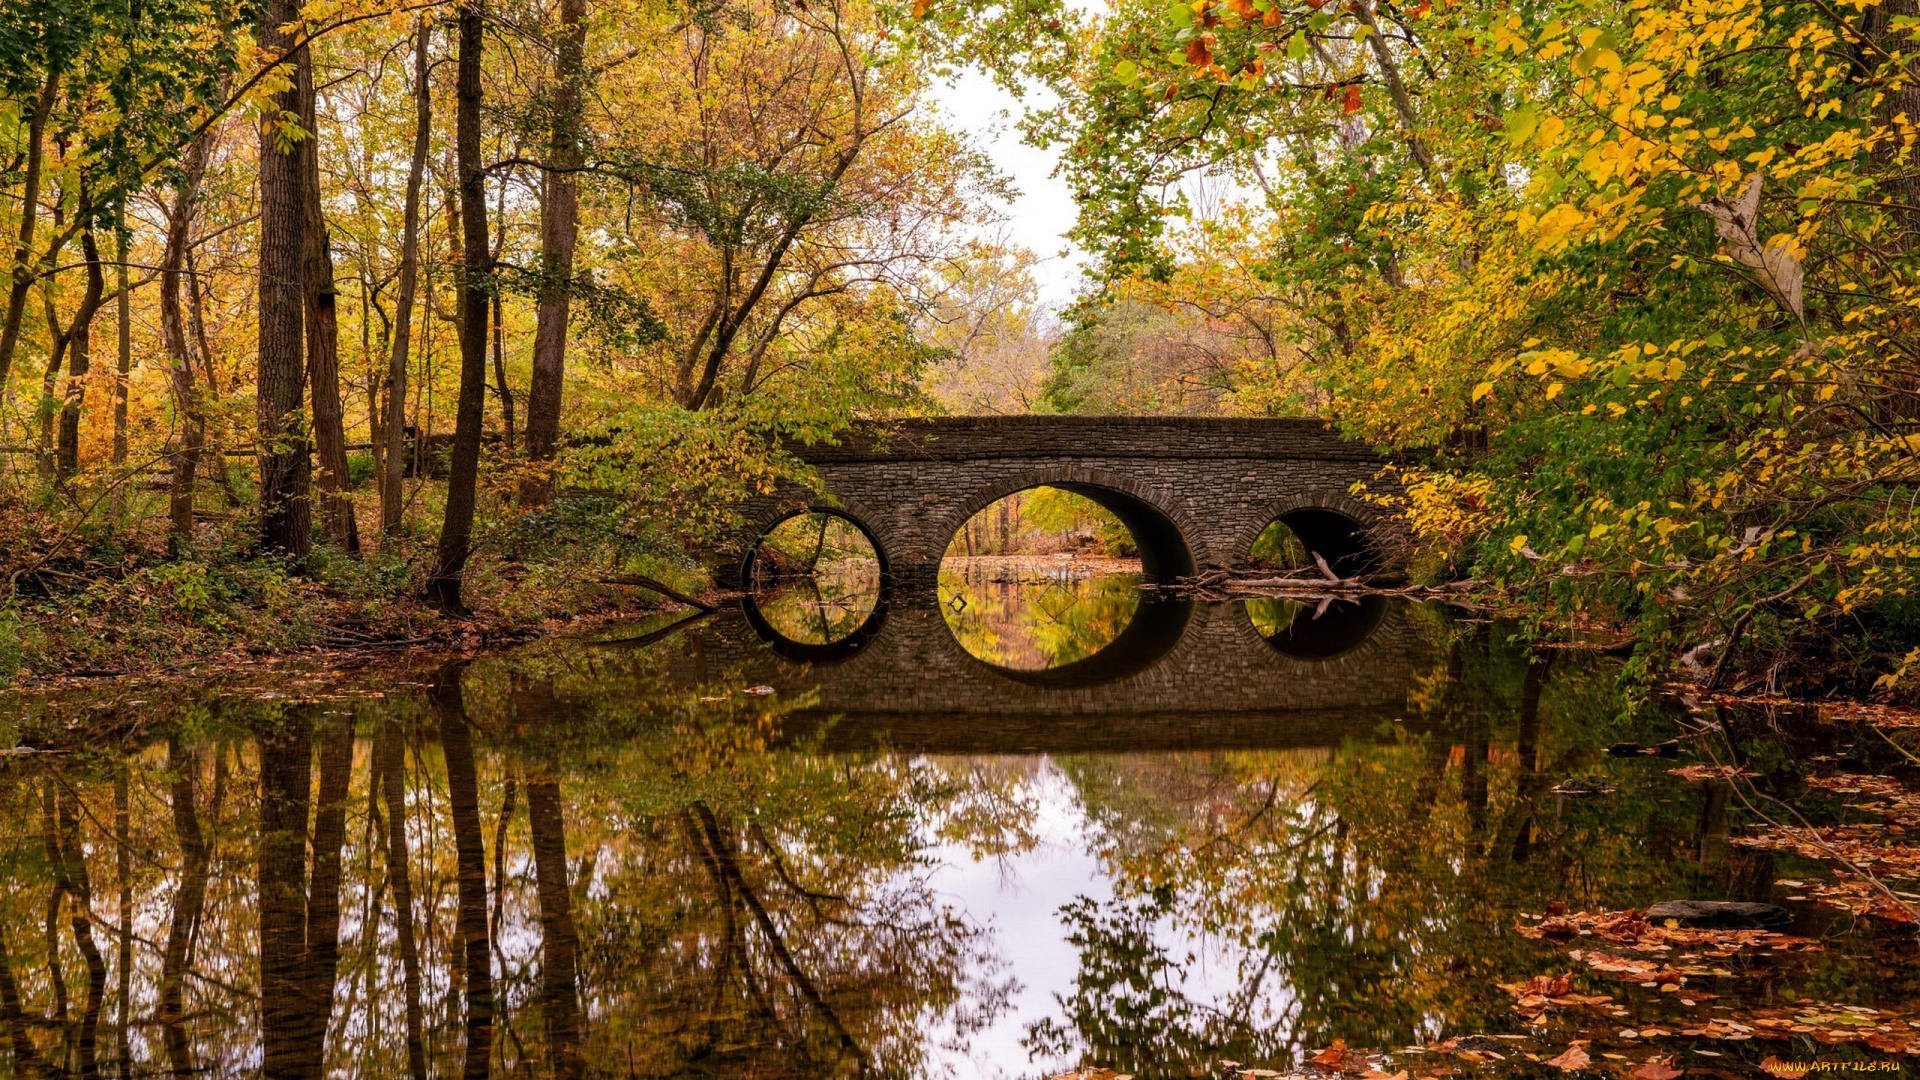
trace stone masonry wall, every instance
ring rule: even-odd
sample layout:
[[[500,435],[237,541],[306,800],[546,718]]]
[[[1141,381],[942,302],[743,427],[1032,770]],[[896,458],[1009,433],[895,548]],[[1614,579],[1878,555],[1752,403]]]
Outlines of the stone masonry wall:
[[[1355,481],[1375,482],[1383,461],[1366,447],[1342,440],[1322,420],[1294,419],[1015,416],[940,418],[906,421],[853,436],[840,445],[795,448],[823,477],[828,499],[800,490],[778,492],[747,508],[748,527],[716,557],[724,579],[764,531],[783,517],[811,506],[834,505],[869,531],[894,575],[911,576],[932,572],[950,540],[969,517],[1007,495],[1041,485],[1075,485],[1143,502],[1176,528],[1198,568],[1244,564],[1253,541],[1272,520],[1292,510],[1311,506],[1335,511],[1371,530],[1383,529],[1376,510],[1348,494]]]

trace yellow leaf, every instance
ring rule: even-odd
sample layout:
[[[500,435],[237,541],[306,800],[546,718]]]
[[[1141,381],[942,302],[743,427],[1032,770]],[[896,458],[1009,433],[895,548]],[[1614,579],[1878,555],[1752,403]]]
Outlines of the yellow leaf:
[[[1474,387],[1471,397],[1472,401],[1477,401],[1484,397],[1488,396],[1494,388],[1494,384],[1490,382],[1481,382]]]

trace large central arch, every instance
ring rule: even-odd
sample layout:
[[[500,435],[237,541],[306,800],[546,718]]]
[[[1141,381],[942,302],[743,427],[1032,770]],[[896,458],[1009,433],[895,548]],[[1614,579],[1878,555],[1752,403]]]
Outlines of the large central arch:
[[[1149,486],[1124,477],[1089,469],[1068,466],[1031,472],[978,488],[936,532],[941,549],[973,516],[1009,495],[1041,487],[1052,487],[1085,497],[1114,515],[1128,529],[1139,551],[1144,579],[1159,581],[1195,574],[1198,565],[1186,536],[1195,532],[1194,524],[1186,519],[1175,500]]]

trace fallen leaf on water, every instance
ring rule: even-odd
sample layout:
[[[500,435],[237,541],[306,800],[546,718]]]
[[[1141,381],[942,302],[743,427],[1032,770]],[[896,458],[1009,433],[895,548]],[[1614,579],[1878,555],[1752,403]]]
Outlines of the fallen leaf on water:
[[[1672,1080],[1683,1075],[1684,1070],[1676,1068],[1667,1062],[1653,1059],[1633,1070],[1629,1075],[1636,1080]]]
[[[1345,1041],[1341,1039],[1336,1039],[1331,1046],[1318,1052],[1308,1059],[1312,1064],[1331,1069],[1339,1069],[1345,1064],[1348,1054]]]
[[[774,687],[762,685],[747,688],[744,693],[751,696],[768,696],[775,693]]]
[[[1591,1065],[1591,1058],[1581,1046],[1575,1045],[1557,1057],[1549,1060],[1547,1064],[1557,1067],[1564,1071],[1574,1071],[1586,1068]]]

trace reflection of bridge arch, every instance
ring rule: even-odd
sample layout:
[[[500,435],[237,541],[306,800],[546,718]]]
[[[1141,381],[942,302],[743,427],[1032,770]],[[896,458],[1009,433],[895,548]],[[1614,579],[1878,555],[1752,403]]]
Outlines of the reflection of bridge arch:
[[[1052,668],[1030,672],[992,664],[967,651],[967,656],[985,672],[1029,686],[1050,689],[1097,686],[1118,681],[1151,669],[1181,644],[1195,605],[1190,598],[1146,592],[1141,598],[1125,628],[1113,640],[1086,657]],[[952,642],[966,653],[965,646],[955,637]]]
[[[867,619],[848,635],[830,642],[819,643],[801,642],[785,636],[766,619],[752,590],[742,594],[739,608],[748,626],[776,655],[794,662],[814,665],[838,663],[852,657],[878,637],[886,623],[889,593],[883,586]]]
[[[1151,580],[1194,574],[1196,561],[1186,537],[1198,530],[1170,494],[1144,482],[1109,471],[1062,464],[1030,471],[978,486],[933,526],[936,537],[943,533],[948,541],[977,514],[1010,495],[1042,487],[1052,487],[1083,496],[1114,515],[1128,529],[1140,553],[1143,576]]]
[[[830,728],[832,745],[852,747],[887,741],[897,746],[970,753],[1015,752],[1025,749],[1136,745],[1153,747],[1326,744],[1406,713],[1406,694],[1431,655],[1407,604],[1391,600],[1370,638],[1327,659],[1303,659],[1282,653],[1261,636],[1241,604],[1193,604],[1180,640],[1151,664],[1136,665],[1108,681],[1045,685],[988,669],[958,642],[930,595],[894,590],[884,620],[869,642],[829,663],[806,660],[802,650],[771,649],[743,619],[722,617],[691,627],[681,645],[689,683],[705,679],[718,663],[741,664],[740,678],[772,686],[783,696],[806,694],[809,704],[792,716],[795,734],[819,727]]]
[[[1323,612],[1318,605],[1308,602],[1297,611],[1288,626],[1271,635],[1261,634],[1251,621],[1251,601],[1243,602],[1239,607],[1247,613],[1249,626],[1270,646],[1283,655],[1300,660],[1330,660],[1360,648],[1370,641],[1388,611],[1388,599],[1380,595],[1368,595],[1357,600],[1333,599]]]

